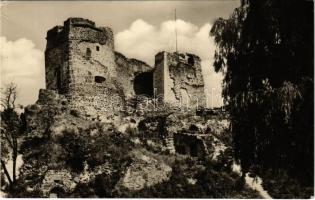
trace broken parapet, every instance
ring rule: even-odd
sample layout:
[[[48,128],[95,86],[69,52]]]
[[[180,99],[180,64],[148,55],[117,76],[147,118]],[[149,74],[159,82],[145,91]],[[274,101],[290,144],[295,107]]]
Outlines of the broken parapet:
[[[112,30],[107,27],[96,27],[95,22],[91,21],[87,19],[79,18],[69,18],[64,22],[64,26],[56,26],[51,29],[47,33],[47,45],[46,49],[54,48],[58,46],[62,43],[66,42],[69,40],[77,40],[88,41],[92,43],[98,43],[102,45],[109,44],[114,50],[113,34]]]
[[[155,57],[155,68],[153,78],[153,84],[155,89],[158,95],[163,97],[164,101],[173,104],[177,104],[181,107],[183,106],[191,108],[194,108],[198,106],[204,106],[205,104],[204,82],[200,63],[201,61],[199,57],[195,55],[186,53],[187,54],[181,54],[176,52],[172,53],[166,52],[159,52]]]

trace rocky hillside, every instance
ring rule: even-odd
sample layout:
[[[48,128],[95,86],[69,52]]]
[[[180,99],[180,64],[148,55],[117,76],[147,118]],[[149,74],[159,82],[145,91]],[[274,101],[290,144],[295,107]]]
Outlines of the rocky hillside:
[[[36,104],[27,107],[24,114],[27,130],[21,149],[24,163],[20,169],[18,183],[7,195],[11,197],[147,197],[172,198],[176,197],[197,198],[260,198],[257,192],[250,189],[241,181],[239,174],[232,170],[233,156],[231,145],[231,137],[228,131],[229,122],[226,113],[218,110],[198,111],[181,111],[167,107],[157,110],[139,109],[139,105],[135,105],[128,110],[116,114],[110,119],[98,120],[100,119],[88,120],[81,116],[78,111],[69,109],[67,101],[56,94],[47,90],[40,92],[40,97]]]

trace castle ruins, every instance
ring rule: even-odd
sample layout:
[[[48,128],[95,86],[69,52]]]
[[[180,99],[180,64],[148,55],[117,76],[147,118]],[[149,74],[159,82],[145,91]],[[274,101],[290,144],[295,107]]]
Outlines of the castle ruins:
[[[70,18],[65,21],[63,26],[56,26],[47,32],[47,44],[45,54],[45,65],[46,89],[54,91],[58,94],[66,97],[70,106],[83,113],[87,116],[97,116],[115,112],[116,109],[126,106],[126,101],[138,95],[144,95],[150,98],[157,97],[161,98],[164,102],[172,104],[195,106],[196,105],[201,106],[205,105],[204,83],[201,69],[200,58],[192,54],[171,53],[163,51],[156,54],[155,59],[155,65],[151,66],[141,61],[134,59],[129,59],[114,50],[114,38],[112,30],[107,27],[97,27],[94,22],[87,19],[79,18]]]

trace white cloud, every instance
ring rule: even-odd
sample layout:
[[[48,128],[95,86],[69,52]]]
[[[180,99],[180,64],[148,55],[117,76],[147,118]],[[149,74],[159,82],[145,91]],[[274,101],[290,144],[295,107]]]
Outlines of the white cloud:
[[[158,27],[150,24],[139,18],[138,20],[134,21],[129,28],[116,34],[115,37],[115,46],[116,50],[124,54],[128,57],[136,58],[144,61],[154,66],[154,55],[160,51],[175,51],[175,21],[166,21],[162,23]],[[211,28],[211,24],[205,24],[201,27],[182,20],[177,20],[176,22],[178,42],[178,50],[181,52],[188,52],[196,54],[202,59],[202,63],[201,63],[205,81],[205,87],[207,94],[209,106],[222,106],[222,101],[221,92],[222,74],[215,73],[212,66],[215,46],[212,38],[209,38],[209,32]]]
[[[23,38],[21,38],[15,41],[9,41],[4,37],[0,37],[0,47],[1,75],[1,87],[3,87],[7,84],[11,82],[15,82],[18,86],[18,96],[17,103],[25,105],[32,104],[37,100],[38,94],[39,89],[45,87],[44,62],[44,56],[43,52],[35,48],[34,43],[30,40]]]

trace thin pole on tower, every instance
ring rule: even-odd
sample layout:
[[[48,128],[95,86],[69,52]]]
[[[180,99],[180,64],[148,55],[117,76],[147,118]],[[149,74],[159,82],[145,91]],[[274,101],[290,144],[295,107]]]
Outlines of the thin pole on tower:
[[[176,8],[175,10],[175,33],[176,47],[176,54],[178,51],[177,47],[178,49],[177,44],[177,32],[176,19],[177,21],[176,14]]]

